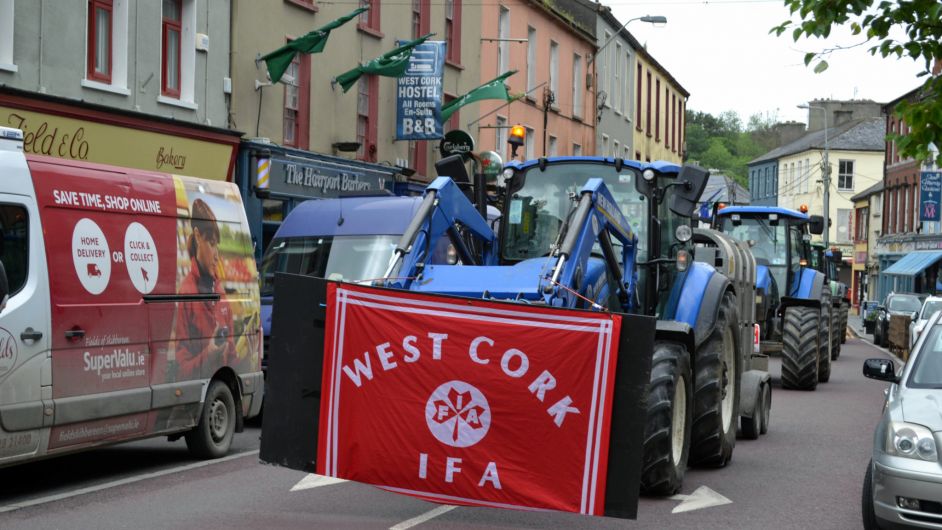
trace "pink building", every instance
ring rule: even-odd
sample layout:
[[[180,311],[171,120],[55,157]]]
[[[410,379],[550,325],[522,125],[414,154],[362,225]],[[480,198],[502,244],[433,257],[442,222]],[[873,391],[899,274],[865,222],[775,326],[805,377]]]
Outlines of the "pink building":
[[[595,47],[594,27],[597,15],[592,7],[576,0],[570,2],[536,3],[518,0],[501,0],[497,3],[485,3],[482,8],[480,66],[482,84],[509,70],[518,71],[506,81],[513,94],[526,92],[527,96],[508,104],[488,99],[479,103],[478,122],[471,124],[463,121],[460,125],[475,137],[477,150],[494,150],[501,154],[506,162],[511,157],[507,141],[510,126],[518,124],[527,128],[527,144],[517,150],[517,160],[548,156],[591,155],[595,153],[595,108],[587,86],[594,78],[591,61]]]

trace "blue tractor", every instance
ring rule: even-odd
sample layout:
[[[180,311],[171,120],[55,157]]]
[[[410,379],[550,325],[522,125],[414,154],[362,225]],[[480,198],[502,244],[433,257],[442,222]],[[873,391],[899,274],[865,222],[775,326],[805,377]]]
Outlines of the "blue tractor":
[[[746,245],[714,230],[692,230],[688,222],[708,174],[700,168],[663,163],[644,163],[597,157],[553,157],[507,165],[490,199],[501,208],[500,231],[497,237],[455,182],[468,181],[461,164],[438,172],[455,178],[439,177],[426,189],[424,202],[401,239],[386,272],[387,286],[418,291],[564,307],[653,315],[658,319],[649,387],[641,486],[648,494],[672,494],[680,489],[687,465],[724,466],[731,458],[741,416],[743,433],[752,439],[767,428],[771,392],[766,365],[753,349],[754,263]],[[433,264],[428,257],[440,238],[447,238],[458,255],[458,265]]]
[[[788,389],[814,390],[819,382],[827,382],[830,378],[833,342],[832,333],[837,333],[838,318],[833,310],[830,287],[824,274],[809,266],[811,234],[820,234],[823,230],[823,218],[780,207],[752,206],[731,206],[717,211],[714,220],[714,228],[748,244],[756,262],[756,318],[760,326],[763,351],[774,352],[780,351],[782,359],[782,387]]]

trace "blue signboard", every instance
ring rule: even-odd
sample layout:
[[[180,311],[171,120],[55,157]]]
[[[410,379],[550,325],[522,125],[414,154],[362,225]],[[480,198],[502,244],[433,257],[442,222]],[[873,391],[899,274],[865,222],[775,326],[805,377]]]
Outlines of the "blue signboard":
[[[942,171],[922,171],[920,181],[920,221],[940,221],[940,194],[942,194]]]
[[[405,74],[397,80],[396,140],[421,140],[438,139],[442,137],[441,105],[443,94],[443,73],[446,47],[444,41],[428,41],[415,47],[410,59],[409,66]]]

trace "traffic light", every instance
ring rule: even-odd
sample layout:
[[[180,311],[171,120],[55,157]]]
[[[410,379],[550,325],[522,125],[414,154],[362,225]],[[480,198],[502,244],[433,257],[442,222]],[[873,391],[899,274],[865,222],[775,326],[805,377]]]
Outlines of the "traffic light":
[[[522,125],[514,125],[511,129],[508,139],[508,143],[512,146],[511,157],[515,159],[517,148],[525,144],[526,130]]]

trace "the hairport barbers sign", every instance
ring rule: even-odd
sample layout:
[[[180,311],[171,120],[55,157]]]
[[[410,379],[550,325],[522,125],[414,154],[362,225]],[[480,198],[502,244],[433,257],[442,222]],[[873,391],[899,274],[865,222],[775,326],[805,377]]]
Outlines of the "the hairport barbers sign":
[[[270,192],[276,194],[315,198],[337,197],[343,194],[394,189],[394,173],[357,165],[323,160],[273,157],[271,161],[270,174]]]

